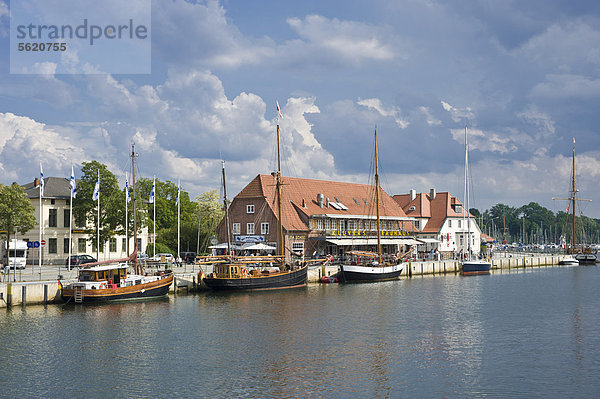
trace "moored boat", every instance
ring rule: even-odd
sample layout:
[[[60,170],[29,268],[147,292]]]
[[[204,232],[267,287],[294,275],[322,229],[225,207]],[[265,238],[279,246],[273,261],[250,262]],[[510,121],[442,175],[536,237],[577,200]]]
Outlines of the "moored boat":
[[[577,266],[580,264],[579,260],[570,255],[568,255],[566,256],[558,262],[559,265],[566,266]]]
[[[376,282],[397,279],[400,275],[403,269],[400,261],[392,262],[384,261],[381,246],[381,220],[380,222],[379,193],[380,189],[379,184],[378,158],[377,143],[377,131],[375,130],[375,195],[376,213],[377,235],[377,253],[367,252],[362,251],[348,252],[352,256],[359,260],[350,264],[344,262],[340,266],[340,271],[341,281],[346,283],[361,282]]]

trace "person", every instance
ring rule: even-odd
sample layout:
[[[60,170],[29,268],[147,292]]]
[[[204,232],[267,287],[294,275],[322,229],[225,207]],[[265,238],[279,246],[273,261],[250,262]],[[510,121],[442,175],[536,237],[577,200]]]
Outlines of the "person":
[[[178,257],[176,259],[176,264],[177,266],[181,266],[182,264],[182,259],[180,255],[178,255]]]

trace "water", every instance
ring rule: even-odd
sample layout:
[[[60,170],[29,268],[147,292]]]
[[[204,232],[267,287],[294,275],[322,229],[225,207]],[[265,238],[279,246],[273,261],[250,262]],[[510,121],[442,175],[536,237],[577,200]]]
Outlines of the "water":
[[[475,397],[528,398],[600,397],[600,268],[582,266],[573,268],[547,268],[496,273],[489,276],[438,276],[374,284],[313,286],[304,289],[234,294],[199,294],[152,301],[90,306],[33,306],[0,313],[0,397],[61,397],[78,398],[183,397],[366,398],[403,397],[452,398]]]

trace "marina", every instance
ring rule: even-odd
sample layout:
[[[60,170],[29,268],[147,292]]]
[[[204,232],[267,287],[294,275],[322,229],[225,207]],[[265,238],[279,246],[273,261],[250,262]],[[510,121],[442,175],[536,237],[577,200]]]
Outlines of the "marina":
[[[463,277],[454,273],[371,284],[310,285],[302,289],[225,294],[211,291],[196,295],[174,295],[150,301],[84,306],[47,306],[16,307],[0,316],[0,351],[11,360],[0,363],[0,380],[4,397],[192,397],[309,397],[313,398],[386,397],[497,397],[528,398],[595,397],[600,390],[600,344],[597,288],[600,282],[597,268],[593,267],[541,267],[494,270],[487,276]],[[28,384],[16,383],[26,375]],[[464,296],[470,297],[469,306],[464,306]]]

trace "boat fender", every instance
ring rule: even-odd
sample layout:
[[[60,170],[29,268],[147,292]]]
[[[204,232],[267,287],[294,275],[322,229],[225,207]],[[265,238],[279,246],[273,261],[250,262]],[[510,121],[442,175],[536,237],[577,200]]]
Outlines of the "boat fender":
[[[107,284],[106,283],[102,283],[100,286],[100,288],[107,288]]]

